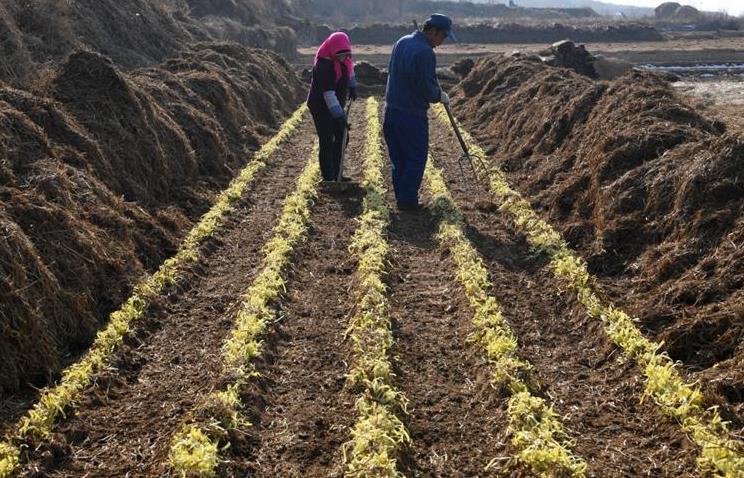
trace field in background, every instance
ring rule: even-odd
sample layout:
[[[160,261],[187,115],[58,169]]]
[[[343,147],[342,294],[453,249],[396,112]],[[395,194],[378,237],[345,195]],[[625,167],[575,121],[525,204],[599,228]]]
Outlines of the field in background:
[[[622,43],[585,43],[587,49],[592,53],[620,59],[631,63],[638,68],[661,67],[681,76],[682,81],[675,83],[675,89],[690,98],[694,105],[709,115],[719,117],[734,129],[744,132],[744,36],[736,36],[711,38],[712,34],[687,34],[662,42]],[[544,53],[548,45],[541,43],[519,44],[473,44],[457,43],[444,45],[437,49],[438,67],[449,67],[466,58],[474,59],[494,54],[507,54],[517,51],[537,54]],[[376,45],[354,45],[355,60],[368,62],[382,69],[386,68],[391,47]],[[300,47],[298,57],[292,62],[298,69],[307,68],[311,65],[316,47]],[[709,70],[696,71],[699,65],[710,66]]]
[[[661,42],[625,43],[584,43],[590,52],[618,58],[636,64],[687,64],[710,63],[744,63],[744,37],[731,37],[733,38],[699,39],[679,39]],[[539,53],[549,46],[544,43],[518,44],[457,44],[445,44],[436,50],[439,66],[448,66],[464,58],[475,58],[496,53],[509,53],[515,51],[530,53]],[[357,61],[367,61],[379,67],[386,67],[390,52],[392,46],[368,45],[354,45],[354,56]],[[310,65],[317,47],[303,47],[298,49],[300,56],[294,63],[298,66],[305,67]]]

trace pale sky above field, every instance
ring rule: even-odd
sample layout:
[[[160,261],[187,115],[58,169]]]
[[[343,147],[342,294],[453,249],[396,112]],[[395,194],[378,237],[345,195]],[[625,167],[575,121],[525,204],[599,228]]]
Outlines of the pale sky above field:
[[[707,11],[722,11],[724,10],[733,15],[739,15],[744,14],[744,1],[740,0],[674,0],[679,3],[684,4],[691,5]],[[663,1],[659,0],[610,0],[610,3],[629,5],[652,7],[658,6]]]

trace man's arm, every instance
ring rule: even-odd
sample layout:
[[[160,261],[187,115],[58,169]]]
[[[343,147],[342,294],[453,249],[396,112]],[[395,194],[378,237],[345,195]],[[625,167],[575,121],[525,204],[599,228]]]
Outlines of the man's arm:
[[[429,103],[435,103],[440,101],[442,95],[442,91],[439,85],[436,75],[436,58],[433,50],[423,50],[415,56],[416,71],[417,77],[417,84],[421,94]]]

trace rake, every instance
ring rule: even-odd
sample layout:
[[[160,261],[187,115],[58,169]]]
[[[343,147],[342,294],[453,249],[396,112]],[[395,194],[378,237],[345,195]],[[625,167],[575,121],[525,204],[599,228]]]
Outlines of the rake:
[[[488,171],[484,159],[478,155],[471,153],[468,146],[463,137],[456,120],[452,112],[449,104],[443,104],[446,112],[455,134],[464,153],[458,158],[458,163],[462,177],[466,180],[464,163],[467,163],[477,182],[480,182],[480,178],[476,166],[484,171]]]

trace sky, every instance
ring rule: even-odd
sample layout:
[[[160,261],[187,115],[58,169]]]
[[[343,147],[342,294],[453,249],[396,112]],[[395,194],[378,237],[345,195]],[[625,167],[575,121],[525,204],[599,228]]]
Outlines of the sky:
[[[679,3],[684,4],[691,5],[706,11],[719,11],[726,10],[729,14],[736,15],[744,14],[744,0],[674,0]],[[609,0],[609,3],[651,7],[657,7],[664,0]]]

